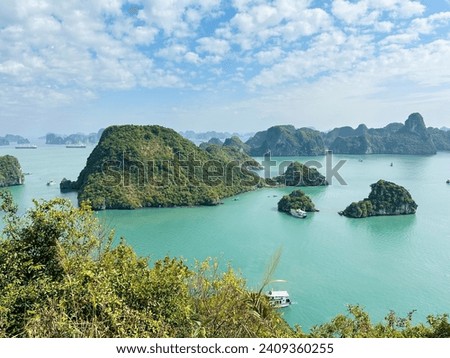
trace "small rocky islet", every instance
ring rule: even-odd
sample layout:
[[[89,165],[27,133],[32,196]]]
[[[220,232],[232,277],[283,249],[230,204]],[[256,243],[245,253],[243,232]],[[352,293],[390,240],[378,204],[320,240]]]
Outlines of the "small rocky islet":
[[[278,211],[283,212],[290,214],[292,210],[301,210],[307,212],[316,212],[318,211],[315,206],[310,197],[301,190],[297,189],[289,194],[282,197],[278,204]]]
[[[375,183],[370,185],[371,191],[368,197],[358,202],[353,202],[344,210],[338,213],[341,215],[352,218],[364,218],[374,216],[410,215],[411,214],[415,214],[418,206],[409,193],[405,188],[392,182],[380,180]]]

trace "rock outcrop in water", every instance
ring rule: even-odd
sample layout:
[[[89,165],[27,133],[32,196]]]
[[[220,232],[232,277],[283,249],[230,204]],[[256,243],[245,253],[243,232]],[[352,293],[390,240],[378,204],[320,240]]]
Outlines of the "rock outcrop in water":
[[[328,185],[328,183],[323,175],[319,173],[317,169],[313,167],[309,167],[299,162],[292,162],[285,171],[283,175],[274,178],[274,181],[279,184],[289,186],[321,186]]]
[[[404,187],[388,181],[380,180],[378,182],[371,185],[371,191],[368,198],[361,201],[352,203],[343,211],[338,214],[340,214],[348,217],[357,218],[363,218],[373,216],[405,215],[410,214],[415,214],[418,206],[412,198],[409,192]]]
[[[294,210],[300,209],[307,212],[314,212],[318,211],[309,196],[308,196],[301,190],[296,190],[288,195],[283,196],[281,200],[278,203],[278,211],[283,212],[290,213],[292,208]]]
[[[131,209],[145,207],[160,207],[210,205],[218,205],[223,198],[253,189],[260,181],[259,177],[248,169],[260,164],[244,153],[234,148],[222,148],[212,144],[203,150],[171,129],[158,126],[146,126],[126,125],[109,127],[105,130],[99,142],[89,157],[86,165],[75,182],[64,180],[60,186],[61,190],[78,190],[78,201],[89,201],[94,209]]]
[[[0,187],[4,187],[11,186],[20,185],[24,183],[24,175],[21,168],[19,162],[16,157],[9,155],[0,156]]]

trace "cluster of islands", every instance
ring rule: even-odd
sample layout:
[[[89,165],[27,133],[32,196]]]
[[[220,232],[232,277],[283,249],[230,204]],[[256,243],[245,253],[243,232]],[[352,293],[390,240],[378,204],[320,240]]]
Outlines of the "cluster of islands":
[[[297,129],[290,125],[276,126],[257,133],[244,142],[236,134],[226,139],[214,138],[197,145],[172,129],[154,125],[130,125],[112,126],[84,138],[69,137],[64,139],[53,135],[47,135],[47,144],[57,144],[99,140],[88,159],[86,165],[76,180],[63,179],[60,184],[61,192],[78,191],[78,202],[88,201],[94,210],[113,209],[132,209],[150,207],[162,207],[216,205],[224,198],[248,191],[273,185],[298,187],[311,186],[325,186],[329,184],[318,170],[298,162],[292,162],[280,176],[273,178],[263,178],[256,172],[262,165],[252,157],[260,157],[270,152],[272,156],[313,156],[324,155],[329,150],[338,154],[392,154],[431,155],[437,152],[450,150],[450,131],[443,129],[427,128],[420,113],[412,113],[404,123],[392,123],[382,128],[370,129],[362,123],[355,129],[348,127],[336,128],[326,133],[308,128]],[[339,213],[347,217],[358,218],[383,215],[396,215],[415,214],[417,206],[408,191],[400,185],[375,177],[368,197],[350,205]],[[281,199],[277,206],[280,212],[292,213],[297,210],[308,212],[317,211],[314,204],[306,194],[298,189]],[[25,181],[17,159],[11,156],[0,157],[0,186],[20,185]]]

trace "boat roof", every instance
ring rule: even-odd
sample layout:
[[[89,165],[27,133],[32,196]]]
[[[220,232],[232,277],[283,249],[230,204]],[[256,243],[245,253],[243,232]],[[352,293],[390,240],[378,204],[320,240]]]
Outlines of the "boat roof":
[[[287,297],[289,297],[289,295],[287,291],[269,291],[268,294],[268,296]]]

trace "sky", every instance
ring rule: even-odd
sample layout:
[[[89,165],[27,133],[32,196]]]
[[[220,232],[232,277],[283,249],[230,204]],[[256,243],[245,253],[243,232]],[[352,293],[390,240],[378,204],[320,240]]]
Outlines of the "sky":
[[[326,130],[345,125],[355,126],[364,122],[370,127],[382,127],[391,122],[403,122],[412,112],[421,112],[428,126],[450,126],[450,0],[421,1],[413,0],[229,0],[91,0],[0,0],[0,135],[16,133],[28,136],[56,133],[92,132],[112,124],[158,124],[178,130],[248,132],[263,130],[278,124],[290,124]]]

